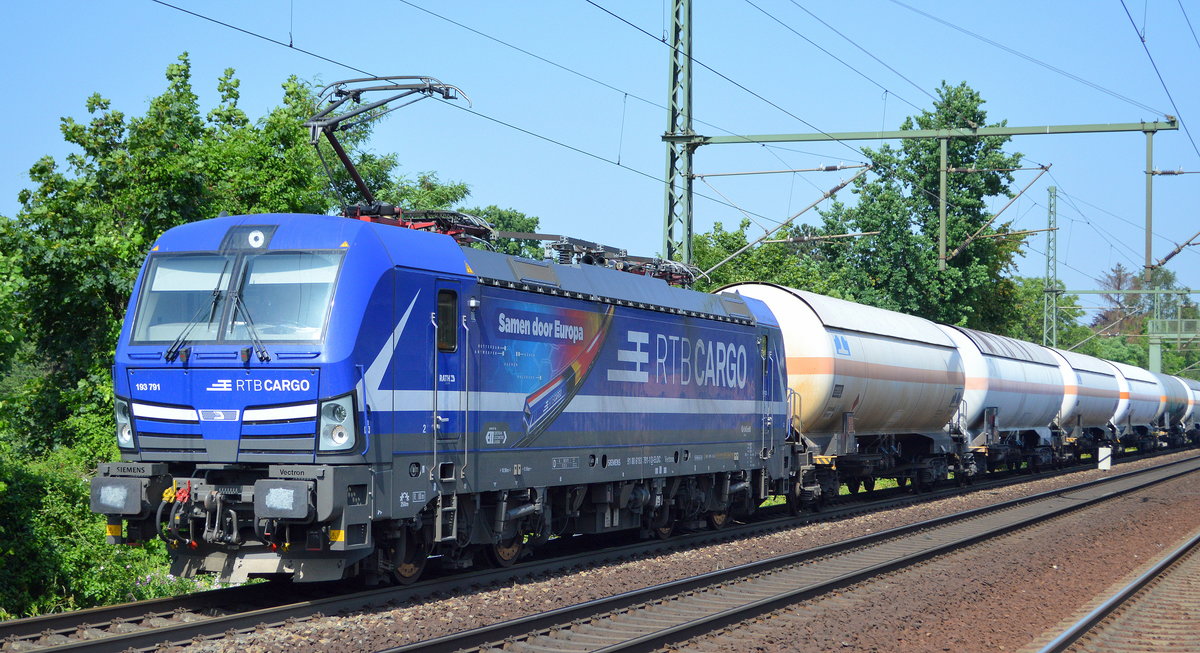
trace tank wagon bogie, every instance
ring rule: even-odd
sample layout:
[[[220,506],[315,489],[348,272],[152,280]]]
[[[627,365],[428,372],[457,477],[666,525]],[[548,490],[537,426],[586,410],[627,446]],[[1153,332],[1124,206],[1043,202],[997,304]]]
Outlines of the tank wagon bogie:
[[[664,282],[590,265],[561,265],[463,248],[448,236],[325,216],[267,215],[216,219],[175,228],[161,237],[140,274],[116,355],[114,382],[122,462],[102,465],[92,487],[92,510],[108,515],[110,542],[135,542],[159,535],[171,543],[176,574],[212,573],[231,579],[280,574],[311,582],[355,575],[411,581],[432,555],[453,566],[468,566],[480,558],[506,566],[524,549],[556,535],[634,530],[665,536],[676,525],[723,524],[731,515],[746,514],[773,493],[800,496],[791,479],[804,476],[788,437],[783,343],[772,314],[757,300],[671,288]]]

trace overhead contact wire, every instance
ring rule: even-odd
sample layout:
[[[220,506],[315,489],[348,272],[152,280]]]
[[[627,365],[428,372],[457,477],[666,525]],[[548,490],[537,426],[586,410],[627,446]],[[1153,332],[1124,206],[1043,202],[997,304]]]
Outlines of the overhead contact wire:
[[[1116,92],[1019,51],[1015,49],[961,27],[927,12],[923,11],[900,0],[889,0],[894,4],[976,39],[1063,76],[1111,96],[1134,106],[1158,115],[1164,115],[1162,111]]]
[[[808,43],[847,68],[878,87],[886,93],[890,93],[916,110],[921,111],[922,109],[902,96],[889,89],[879,82],[860,70],[856,68],[833,53],[810,39],[777,17],[763,9],[751,0],[744,0],[744,2],[760,12],[799,38]]]
[[[195,17],[280,46],[374,78],[375,73],[324,56],[251,31],[177,6],[161,0],[150,1]],[[456,104],[451,104],[451,106],[517,131],[597,160],[619,167],[660,183],[667,183],[663,179],[604,157],[567,144]],[[740,211],[739,207],[701,193],[694,193],[699,197]],[[754,212],[757,217],[778,224],[782,222]]]
[[[1152,55],[1149,50],[1144,33],[1138,30],[1135,22],[1126,5],[1125,0],[1121,0],[1121,4],[1134,29],[1138,34],[1139,40],[1163,89],[1167,96],[1175,112],[1175,115],[1183,129],[1198,158],[1200,158],[1200,150],[1192,136],[1186,122],[1185,122],[1167,85]]]
[[[864,152],[844,141],[833,137],[830,133],[817,127],[808,121],[708,65],[694,57],[689,55],[690,61],[716,75],[727,82],[821,134],[826,136],[835,142],[865,158],[869,158]],[[644,29],[592,0],[584,0],[589,4],[606,14],[657,42],[665,44],[664,40],[660,39]]]

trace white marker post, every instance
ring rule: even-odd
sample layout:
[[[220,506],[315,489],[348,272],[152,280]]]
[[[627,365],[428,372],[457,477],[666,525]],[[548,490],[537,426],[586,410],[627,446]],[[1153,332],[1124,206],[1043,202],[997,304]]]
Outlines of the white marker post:
[[[1112,447],[1099,447],[1097,452],[1098,466],[1098,470],[1107,471],[1111,469],[1112,451]]]

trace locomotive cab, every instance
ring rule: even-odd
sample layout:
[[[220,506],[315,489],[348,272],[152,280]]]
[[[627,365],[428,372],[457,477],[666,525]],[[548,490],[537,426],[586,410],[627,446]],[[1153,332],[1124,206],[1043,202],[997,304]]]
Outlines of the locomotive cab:
[[[92,511],[108,515],[108,541],[132,543],[160,536],[173,548],[174,573],[213,572],[233,581],[260,574],[289,574],[302,581],[341,578],[349,567],[373,549],[371,528],[377,491],[368,462],[379,455],[371,439],[388,430],[391,398],[364,396],[363,380],[384,373],[375,362],[383,340],[390,348],[397,269],[368,225],[334,217],[281,215],[226,218],[183,226],[165,233],[147,259],[134,289],[113,367],[117,434],[122,462],[101,465],[92,485]]]

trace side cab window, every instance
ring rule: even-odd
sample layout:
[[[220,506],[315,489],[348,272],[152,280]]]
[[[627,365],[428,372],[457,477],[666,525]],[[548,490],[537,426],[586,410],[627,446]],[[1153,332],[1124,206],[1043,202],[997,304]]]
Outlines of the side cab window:
[[[443,289],[438,291],[437,298],[437,348],[439,352],[449,353],[457,350],[458,318],[457,293],[452,290]]]

